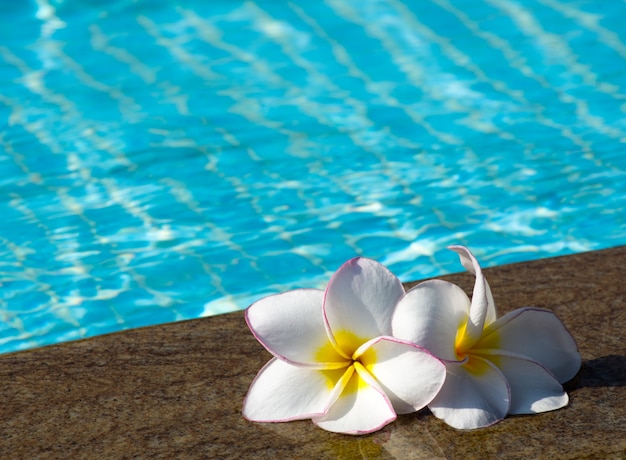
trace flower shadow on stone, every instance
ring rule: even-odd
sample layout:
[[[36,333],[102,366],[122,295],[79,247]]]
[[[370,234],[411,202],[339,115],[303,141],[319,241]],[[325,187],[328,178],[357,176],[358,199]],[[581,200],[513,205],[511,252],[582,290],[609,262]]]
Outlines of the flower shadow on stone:
[[[563,385],[567,391],[574,392],[578,389],[585,388],[612,387],[621,387],[626,386],[626,356],[618,355],[609,355],[584,361],[578,374],[571,380]]]

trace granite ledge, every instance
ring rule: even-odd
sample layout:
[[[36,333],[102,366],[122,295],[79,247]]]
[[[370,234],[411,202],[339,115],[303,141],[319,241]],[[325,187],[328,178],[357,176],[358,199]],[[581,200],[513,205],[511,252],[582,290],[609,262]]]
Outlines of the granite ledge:
[[[626,287],[625,278],[626,246],[612,249],[485,269],[500,315],[518,307],[533,305],[555,311],[576,338],[584,361],[580,373],[566,385],[570,395],[569,407],[540,415],[510,417],[490,428],[467,432],[455,431],[425,411],[405,416],[373,435],[355,437],[324,432],[307,421],[278,424],[249,423],[240,416],[242,402],[251,380],[270,356],[248,331],[242,312],[134,330],[0,356],[0,459],[50,458],[368,458],[401,459],[474,458],[549,458],[553,459],[626,458]],[[444,277],[471,292],[473,277],[464,273]]]

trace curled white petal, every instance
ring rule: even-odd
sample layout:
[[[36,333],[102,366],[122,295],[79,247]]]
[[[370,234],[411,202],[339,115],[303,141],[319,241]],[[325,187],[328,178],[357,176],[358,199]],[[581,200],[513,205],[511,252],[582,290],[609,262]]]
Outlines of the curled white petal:
[[[416,344],[425,348],[439,358],[447,360],[456,360],[455,343],[457,336],[457,332],[463,323],[467,321],[470,305],[470,300],[461,288],[451,283],[440,280],[429,280],[419,284],[409,291],[399,302],[394,313],[392,324],[393,336]]]
[[[424,349],[415,345],[392,338],[380,337],[370,342],[367,347],[359,357],[359,360],[380,385],[392,403],[396,413],[401,414],[414,412],[428,405],[440,390],[443,385],[446,375],[446,368],[444,364]]]
[[[460,348],[467,349],[471,348],[474,344],[481,336],[484,326],[494,321],[496,317],[495,306],[489,285],[483,275],[482,271],[478,262],[471,252],[465,246],[450,246],[448,247],[459,255],[462,265],[476,277],[473,291],[469,316],[462,340],[459,344]]]
[[[565,382],[574,377],[580,368],[581,358],[574,340],[563,324],[554,313],[548,310],[528,307],[516,310],[501,317],[484,331],[483,336],[473,349],[477,350],[486,349],[499,350],[525,356],[547,368],[557,379],[561,383]]]
[[[328,367],[328,363],[333,363],[345,361],[330,345],[322,313],[323,291],[315,289],[300,289],[266,297],[251,305],[246,311],[246,320],[250,329],[259,342],[274,355],[293,363],[308,365],[320,368]],[[324,350],[323,361],[320,361],[320,350]]]
[[[336,341],[338,348],[350,355],[354,352],[355,337],[361,341],[356,346],[370,339],[382,335],[391,335],[391,319],[395,305],[405,292],[400,280],[380,263],[366,258],[354,258],[342,265],[333,276],[326,289],[323,307],[324,315],[331,340]],[[346,341],[342,331],[349,331],[351,339]]]
[[[444,385],[440,392],[428,406],[436,417],[441,419],[451,426],[458,429],[476,429],[491,425],[503,419],[509,411],[510,403],[510,393],[507,381],[500,371],[491,362],[471,355],[465,364],[455,363],[446,363],[448,371]]]
[[[250,387],[244,403],[243,414],[248,420],[266,422],[278,422],[315,417],[325,413],[336,397],[334,390],[336,383],[341,376],[343,370],[322,371],[305,367],[299,367],[276,358],[272,358],[259,372]]]

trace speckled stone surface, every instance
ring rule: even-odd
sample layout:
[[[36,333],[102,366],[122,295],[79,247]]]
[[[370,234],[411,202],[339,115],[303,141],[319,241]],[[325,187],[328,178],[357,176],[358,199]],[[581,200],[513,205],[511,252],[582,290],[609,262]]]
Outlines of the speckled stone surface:
[[[270,356],[248,331],[242,312],[123,332],[81,341],[0,356],[0,459],[90,458],[349,458],[417,459],[456,458],[548,458],[553,459],[626,458],[626,281],[625,277],[626,247],[607,250],[500,267],[484,270],[493,290],[499,314],[524,306],[533,305],[555,311],[576,338],[584,361],[580,372],[567,386],[571,403],[564,409],[539,415],[510,417],[490,428],[466,433],[450,428],[426,411],[402,417],[376,434],[359,437],[327,433],[307,421],[278,424],[247,423],[240,414],[243,399],[253,377]],[[444,277],[470,291],[473,279],[468,273]]]

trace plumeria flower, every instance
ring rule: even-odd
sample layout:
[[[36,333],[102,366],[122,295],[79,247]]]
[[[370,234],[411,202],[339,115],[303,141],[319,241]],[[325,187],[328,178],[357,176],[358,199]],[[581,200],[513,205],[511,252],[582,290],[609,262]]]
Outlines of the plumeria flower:
[[[257,374],[244,401],[243,416],[252,421],[278,422],[310,418],[318,426],[329,431],[351,434],[364,434],[378,430],[395,419],[397,414],[414,412],[426,406],[441,389],[446,375],[445,365],[420,346],[391,337],[391,324],[394,308],[405,292],[401,282],[383,266],[371,259],[357,258],[346,262],[332,277],[325,291],[313,289],[295,290],[263,298],[249,307],[246,312],[246,320],[255,337],[274,356]]]
[[[447,369],[446,381],[440,392],[428,406],[434,415],[453,427],[461,429],[473,429],[488,426],[502,420],[507,414],[522,414],[537,413],[561,408],[568,403],[568,397],[561,384],[571,379],[579,371],[581,360],[575,341],[558,318],[551,311],[535,308],[520,308],[497,319],[494,301],[488,284],[477,261],[468,249],[462,246],[451,246],[450,249],[458,253],[464,267],[476,276],[471,303],[462,289],[451,283],[440,280],[431,280],[420,283],[399,301],[392,324],[394,336],[423,346],[445,362]]]

